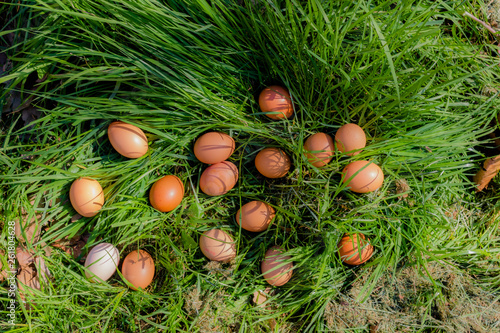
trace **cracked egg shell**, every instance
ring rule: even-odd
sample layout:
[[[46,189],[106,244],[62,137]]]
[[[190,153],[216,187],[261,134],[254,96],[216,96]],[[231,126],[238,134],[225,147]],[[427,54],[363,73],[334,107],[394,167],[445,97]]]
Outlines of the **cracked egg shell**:
[[[219,229],[212,229],[203,233],[200,238],[200,248],[203,254],[209,259],[215,261],[229,261],[236,257],[236,251],[235,244],[233,239],[230,235],[223,231]]]
[[[217,132],[210,132],[203,135],[196,140],[194,147],[194,153],[196,157],[200,162],[208,164],[214,164],[219,163],[226,160],[231,156],[234,151],[235,147],[235,143],[233,138],[225,133]]]
[[[344,168],[342,172],[343,176],[343,182],[347,184],[347,188],[357,193],[366,193],[374,191],[381,187],[383,183],[384,179],[384,175],[382,170],[379,166],[372,162],[368,161],[356,161],[349,164]],[[353,176],[358,171],[360,172],[357,174],[349,181],[349,178]]]
[[[134,250],[126,256],[123,261],[122,268],[122,274],[125,279],[132,285],[131,288],[136,291],[139,287],[143,289],[150,285],[153,280],[155,272],[155,267],[154,262],[150,254],[143,250]]]
[[[148,149],[148,140],[144,133],[141,129],[134,125],[119,121],[114,121],[108,127],[108,137],[113,148],[120,154],[128,158],[138,158],[146,154]]]
[[[73,182],[70,189],[70,201],[74,209],[81,215],[87,217],[92,217],[96,215],[102,207],[104,203],[104,197],[103,190],[99,182],[93,179],[85,177],[81,177]]]

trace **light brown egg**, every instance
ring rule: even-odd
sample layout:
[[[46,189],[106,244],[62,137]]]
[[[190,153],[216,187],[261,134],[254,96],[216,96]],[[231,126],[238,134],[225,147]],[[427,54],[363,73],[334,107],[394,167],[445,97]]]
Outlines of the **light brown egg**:
[[[221,230],[217,229],[212,229],[204,232],[200,238],[200,248],[203,254],[209,259],[215,261],[228,261],[236,257],[236,249],[234,241],[232,237],[228,234]]]
[[[366,147],[366,137],[365,133],[361,127],[356,124],[350,123],[344,125],[340,127],[335,136],[335,140],[339,151],[346,153],[346,155],[351,156],[356,155],[360,153],[362,148]]]
[[[184,194],[184,186],[181,180],[177,177],[173,175],[168,175],[161,178],[155,182],[151,188],[149,195],[150,202],[153,207],[158,210],[162,212],[168,212],[174,210],[182,201]]]
[[[345,234],[338,244],[338,248],[340,257],[343,262],[349,265],[359,265],[369,260],[373,253],[374,249],[372,245],[366,240],[363,234],[356,233],[354,234]]]
[[[243,229],[253,232],[260,232],[266,230],[273,219],[275,215],[275,210],[271,206],[266,203],[259,201],[251,201],[241,207],[238,211],[236,215],[236,220],[238,224],[240,224]]]
[[[129,283],[133,285],[131,288],[136,291],[139,287],[144,289],[149,286],[153,279],[155,272],[155,267],[154,262],[150,254],[143,250],[134,250],[126,256],[123,261],[122,268],[122,275]]]
[[[288,155],[282,150],[278,148],[265,148],[256,155],[255,161],[255,165],[258,171],[263,175],[268,178],[279,178],[283,177],[287,174],[290,169],[291,165],[291,161]]]
[[[228,161],[224,161],[219,163],[212,165],[205,169],[200,178],[200,189],[206,194],[212,196],[217,196],[222,195],[226,193],[232,189],[236,185],[238,178],[238,170],[236,166],[232,163]]]
[[[289,260],[292,258],[289,256],[281,254],[285,252],[281,247],[277,246],[273,246],[266,251],[264,259],[261,264],[261,270],[265,280],[271,285],[276,286],[281,286],[285,284],[289,281],[292,276],[293,272],[293,263],[289,262],[285,264],[284,262]]]
[[[343,175],[343,182],[346,183],[348,188],[354,192],[359,193],[366,193],[374,191],[381,187],[383,183],[384,179],[384,175],[382,169],[377,165],[372,162],[368,161],[356,161],[347,165],[342,171]],[[353,176],[359,170],[361,171],[356,175],[349,182],[349,178]]]
[[[293,107],[290,96],[288,90],[284,88],[279,86],[274,85],[266,88],[260,93],[259,98],[259,105],[262,112],[274,112],[266,114],[266,116],[274,120],[286,118],[290,118],[293,114]]]
[[[70,201],[74,209],[81,215],[87,217],[91,217],[96,215],[102,207],[104,203],[104,197],[103,190],[99,182],[91,178],[83,177],[84,178],[79,178],[72,183],[70,190]]]
[[[139,128],[133,125],[119,121],[115,121],[110,124],[108,128],[108,137],[112,145],[117,152],[122,155],[129,158],[138,158],[146,154],[148,147],[148,141],[143,131]]]
[[[316,133],[307,138],[305,142],[303,147],[305,156],[312,165],[316,167],[322,167],[329,163],[332,160],[335,149],[333,140],[331,136],[327,134],[323,133]]]
[[[195,142],[194,149],[194,153],[197,159],[203,163],[210,164],[215,164],[227,160],[231,156],[234,151],[235,147],[235,143],[233,138],[228,135],[224,133],[218,132],[210,132],[203,135]]]

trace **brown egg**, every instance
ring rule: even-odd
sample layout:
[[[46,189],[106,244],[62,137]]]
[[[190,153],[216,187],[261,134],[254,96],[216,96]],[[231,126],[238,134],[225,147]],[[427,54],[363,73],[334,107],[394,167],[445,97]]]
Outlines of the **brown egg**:
[[[275,210],[269,205],[263,202],[259,201],[252,201],[244,205],[243,205],[236,215],[236,220],[238,224],[240,224],[243,229],[254,232],[260,232],[266,230],[273,219],[275,215]]]
[[[293,263],[291,262],[284,264],[284,261],[287,261],[291,259],[291,257],[281,253],[285,252],[281,247],[277,246],[273,246],[266,251],[264,259],[261,264],[261,270],[265,280],[271,285],[276,286],[281,286],[285,284],[289,281],[292,276],[293,270]],[[278,266],[282,266],[278,268]]]
[[[129,283],[133,285],[131,288],[136,291],[139,287],[144,289],[152,282],[155,272],[155,267],[154,262],[150,254],[143,250],[134,250],[126,256],[123,262],[122,267],[122,275]]]
[[[173,175],[167,175],[160,179],[155,182],[152,187],[149,194],[150,204],[156,209],[162,212],[167,212],[171,211],[177,207],[181,202],[183,198],[184,194],[184,186],[181,180],[177,177]]]
[[[104,203],[104,197],[103,190],[99,182],[91,178],[83,177],[84,178],[79,178],[72,183],[70,190],[70,201],[74,209],[81,215],[87,217],[95,216],[102,207]]]
[[[322,167],[329,163],[332,160],[335,149],[333,140],[331,136],[327,134],[323,133],[317,133],[307,138],[305,142],[303,147],[305,156],[312,165],[316,167]]]
[[[362,148],[366,147],[366,137],[365,133],[361,127],[356,124],[349,123],[344,125],[340,127],[335,136],[335,140],[339,151],[346,153],[346,155],[351,156],[356,155],[360,153]]]
[[[228,261],[236,257],[236,249],[235,244],[232,237],[223,231],[218,229],[212,229],[204,232],[200,238],[200,248],[203,254],[209,259],[215,261]]]
[[[258,171],[263,175],[268,178],[280,178],[285,176],[288,172],[291,166],[291,161],[288,155],[282,150],[278,148],[265,148],[258,153],[255,159],[255,165]]]
[[[347,184],[348,188],[357,193],[366,193],[374,191],[381,187],[384,180],[384,175],[380,167],[372,162],[368,161],[356,161],[347,165],[342,171],[343,175],[343,182]],[[358,174],[353,177],[351,181],[348,179],[353,176],[358,170],[360,170]],[[361,169],[364,167],[363,171]]]
[[[233,138],[228,135],[224,133],[216,132],[211,132],[203,135],[195,142],[194,149],[194,153],[198,160],[203,163],[210,164],[215,164],[227,160],[231,156],[234,151],[235,147],[235,143]]]
[[[225,161],[212,165],[205,169],[200,178],[200,189],[206,194],[212,196],[216,196],[225,194],[229,191],[235,186],[238,179],[238,170],[236,166],[232,163],[228,161]]]
[[[345,234],[338,244],[339,253],[341,260],[345,263],[349,265],[359,265],[369,260],[372,255],[374,250],[372,245],[366,240],[364,234]]]
[[[265,115],[272,119],[275,120],[286,118],[290,118],[293,114],[293,107],[290,96],[288,90],[284,88],[279,86],[274,85],[266,88],[260,93],[259,98],[259,105],[262,112],[274,112]]]
[[[148,141],[143,131],[139,128],[133,125],[119,121],[115,121],[110,124],[108,128],[108,137],[112,145],[117,152],[122,155],[129,158],[138,158],[146,154],[148,147]]]

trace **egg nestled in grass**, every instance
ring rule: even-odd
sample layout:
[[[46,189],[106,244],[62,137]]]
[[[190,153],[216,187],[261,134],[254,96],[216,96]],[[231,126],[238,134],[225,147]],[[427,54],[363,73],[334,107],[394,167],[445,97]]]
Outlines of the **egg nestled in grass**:
[[[261,271],[265,280],[271,285],[276,286],[281,286],[287,283],[291,279],[293,272],[293,264],[294,263],[290,262],[291,257],[283,254],[285,252],[281,247],[277,246],[273,246],[267,250],[265,254],[264,259],[261,264]]]
[[[228,161],[224,161],[219,163],[214,164],[205,169],[202,174],[199,181],[200,189],[206,194],[210,196],[217,196],[225,194],[233,188],[236,184],[238,180],[238,170],[236,166],[232,163]]]
[[[372,245],[365,238],[363,234],[356,233],[354,234],[345,234],[338,244],[338,249],[341,260],[346,264],[351,265],[359,265],[369,260],[372,255],[374,250]]]
[[[238,211],[236,215],[236,219],[237,223],[241,225],[242,228],[248,231],[255,232],[261,232],[267,229],[269,225],[273,219],[275,215],[275,209],[268,204],[261,201],[251,201],[241,207]]]
[[[291,161],[289,157],[282,149],[278,148],[263,148],[257,155],[255,159],[255,165],[258,171],[264,176],[268,178],[279,178],[283,177],[287,174],[290,169],[291,165]]]
[[[120,121],[114,121],[108,127],[108,137],[112,145],[117,152],[122,155],[129,158],[138,158],[146,154],[148,149],[148,142],[147,138],[142,130],[136,126]]]
[[[345,153],[349,156],[353,156],[359,154],[362,148],[366,147],[366,137],[365,133],[361,127],[356,124],[350,123],[344,125],[340,127],[336,133],[335,138],[336,144],[339,151]]]
[[[318,167],[322,167],[329,163],[332,160],[335,149],[333,140],[331,136],[325,133],[316,133],[307,138],[303,146],[304,154],[308,160],[313,166]]]
[[[210,164],[214,164],[219,163],[226,160],[231,156],[234,151],[235,147],[235,143],[233,138],[228,135],[224,133],[218,132],[210,132],[203,135],[196,140],[194,147],[194,153],[197,159],[203,163]]]
[[[106,281],[114,274],[116,270],[120,260],[119,253],[118,249],[110,243],[102,243],[93,247],[87,256],[85,263],[85,267],[88,269],[85,272],[86,277],[90,279],[90,281],[95,282],[99,281],[99,279]]]
[[[133,286],[130,287],[136,291],[139,287],[143,289],[150,285],[153,280],[155,272],[155,267],[154,262],[150,254],[143,250],[134,250],[126,256],[123,261],[122,268],[122,274],[125,279]]]
[[[259,98],[259,104],[261,111],[266,113],[266,116],[274,120],[289,118],[293,115],[293,107],[290,95],[287,89],[277,85],[273,85],[266,88],[260,93]]]
[[[354,192],[359,193],[368,193],[376,190],[382,186],[384,179],[384,175],[382,169],[374,163],[370,161],[356,161],[347,165],[342,171],[343,177],[343,183]]]
[[[177,176],[171,175],[167,175],[156,181],[151,188],[149,195],[150,202],[153,207],[158,210],[162,212],[168,212],[174,210],[182,201],[184,194],[184,186],[181,180]]]
[[[199,242],[202,253],[209,259],[215,261],[221,261],[226,262],[236,257],[236,249],[235,244],[233,239],[230,235],[223,231],[219,229],[213,229],[203,233],[200,238]]]
[[[70,201],[75,210],[81,215],[87,217],[92,217],[96,215],[102,207],[104,203],[104,197],[103,190],[99,182],[91,178],[83,177],[84,178],[79,178],[73,182],[70,188]]]

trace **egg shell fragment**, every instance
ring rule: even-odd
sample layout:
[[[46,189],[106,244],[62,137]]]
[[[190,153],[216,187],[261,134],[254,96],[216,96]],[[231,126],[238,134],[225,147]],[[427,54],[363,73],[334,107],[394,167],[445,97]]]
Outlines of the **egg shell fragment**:
[[[279,178],[283,177],[287,174],[291,167],[291,161],[289,157],[282,149],[278,148],[263,148],[257,155],[255,159],[255,165],[258,171],[264,176],[268,178]]]
[[[267,204],[261,201],[251,201],[241,207],[238,211],[236,215],[236,219],[237,223],[241,225],[242,228],[248,231],[255,232],[261,232],[267,229],[269,225],[275,216],[275,212],[274,208]]]
[[[235,147],[235,143],[233,138],[225,133],[217,132],[210,132],[203,135],[195,142],[194,149],[194,153],[197,159],[203,163],[210,164],[214,164],[219,163],[226,160],[231,156],[234,151]]]
[[[102,207],[104,203],[104,197],[103,190],[99,182],[91,178],[83,177],[84,178],[79,178],[72,183],[70,190],[70,201],[74,209],[81,215],[87,217],[92,217],[96,215]]]
[[[233,239],[230,235],[223,231],[219,229],[212,229],[204,232],[200,238],[200,248],[203,254],[209,259],[215,261],[228,261],[236,257],[236,249],[235,244]]]
[[[130,158],[138,158],[146,154],[148,149],[148,140],[144,133],[141,129],[134,125],[119,121],[114,121],[108,127],[108,137],[114,149],[123,156]]]
[[[151,188],[149,195],[150,202],[153,207],[158,210],[162,212],[168,212],[173,210],[181,203],[184,196],[184,186],[181,180],[177,176],[171,175],[166,175],[155,182]]]
[[[273,85],[266,88],[260,93],[259,98],[259,105],[262,112],[280,112],[278,113],[267,113],[266,116],[274,120],[289,118],[293,115],[293,107],[290,95],[287,89],[277,85]]]
[[[366,135],[362,128],[356,124],[350,123],[344,125],[340,127],[335,136],[335,139],[338,150],[347,154],[345,155],[352,156],[356,155],[360,153],[362,148],[366,147]]]
[[[236,166],[232,163],[228,161],[225,161],[212,165],[205,169],[200,178],[199,185],[200,183],[200,189],[206,194],[210,196],[217,196],[225,194],[233,188],[236,184],[238,180],[238,170]]]
[[[366,193],[374,191],[381,187],[383,183],[384,179],[384,175],[382,169],[377,165],[372,162],[368,161],[356,161],[347,165],[342,171],[343,175],[343,181],[353,192],[360,193]],[[348,179],[354,175],[355,175],[350,181]],[[355,173],[359,171],[358,175]]]
[[[366,240],[363,234],[356,233],[354,234],[345,234],[341,240],[338,244],[338,248],[340,257],[342,261],[346,264],[351,265],[359,265],[369,260],[373,253],[374,249],[372,245]]]
[[[291,279],[293,272],[293,262],[284,263],[285,261],[289,261],[292,257],[281,254],[285,252],[281,247],[277,246],[273,246],[266,251],[264,259],[261,264],[261,271],[263,275],[265,280],[271,285],[276,286],[281,286],[287,283]]]
[[[155,267],[154,262],[150,254],[143,250],[135,250],[128,254],[123,261],[122,268],[122,274],[125,279],[132,285],[131,288],[136,291],[139,287],[143,289],[150,285],[153,280],[155,272]]]
[[[100,280],[106,281],[114,274],[120,261],[119,252],[117,248],[111,244],[107,243],[101,243],[92,248],[87,257],[84,264],[87,269],[85,272],[86,277],[90,279],[91,282],[96,282]]]
[[[317,133],[308,137],[303,146],[304,154],[308,160],[313,166],[318,167],[322,167],[329,163],[332,160],[335,149],[334,143],[332,137],[325,133]]]

